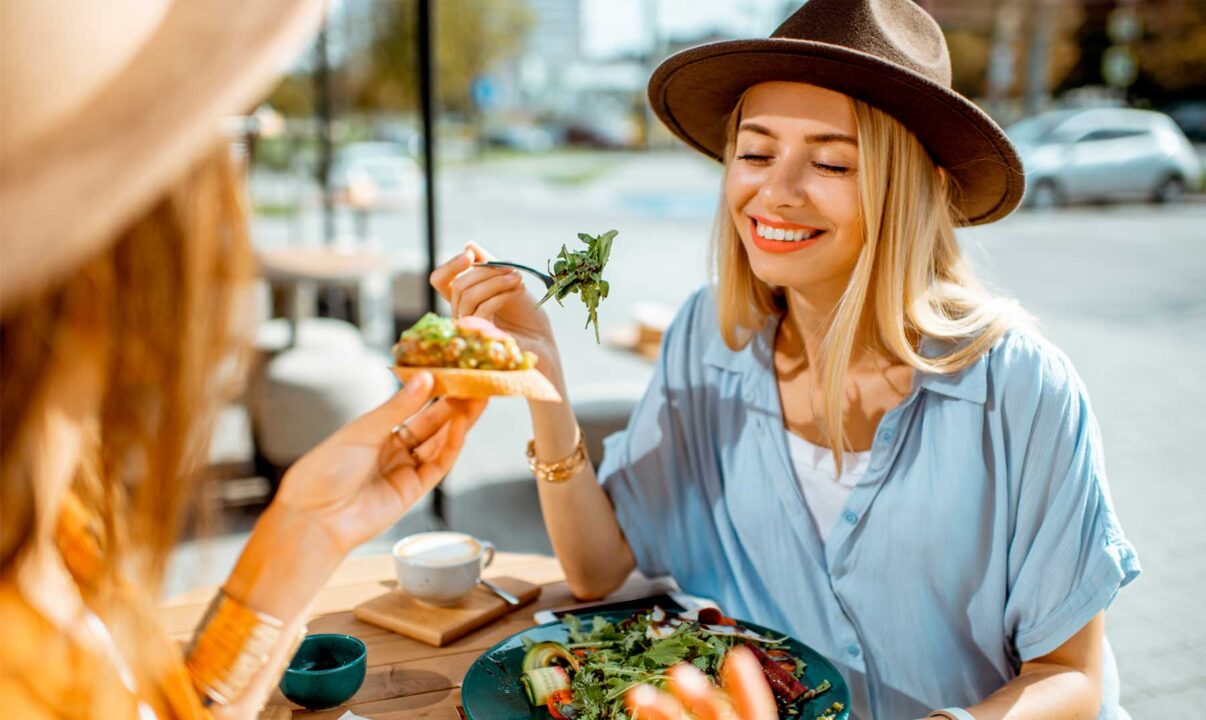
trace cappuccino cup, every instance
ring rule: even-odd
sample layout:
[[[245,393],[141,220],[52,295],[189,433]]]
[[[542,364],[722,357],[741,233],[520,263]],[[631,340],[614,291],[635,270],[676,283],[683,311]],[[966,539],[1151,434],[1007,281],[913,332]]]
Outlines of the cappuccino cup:
[[[440,607],[450,607],[459,604],[478,584],[482,571],[494,560],[495,548],[491,543],[479,540],[465,533],[436,531],[420,533],[403,538],[395,544],[392,551],[396,573],[400,586],[407,594],[424,603]]]

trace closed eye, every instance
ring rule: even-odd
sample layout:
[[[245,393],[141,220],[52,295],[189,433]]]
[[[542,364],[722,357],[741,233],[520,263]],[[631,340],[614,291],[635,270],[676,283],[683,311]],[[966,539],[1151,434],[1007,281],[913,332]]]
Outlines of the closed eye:
[[[771,156],[752,154],[744,154],[737,156],[737,159],[750,162],[755,162],[755,163],[768,161]]]
[[[814,167],[821,171],[823,173],[833,175],[844,175],[850,172],[851,168],[844,166],[833,165],[822,163],[813,163]]]

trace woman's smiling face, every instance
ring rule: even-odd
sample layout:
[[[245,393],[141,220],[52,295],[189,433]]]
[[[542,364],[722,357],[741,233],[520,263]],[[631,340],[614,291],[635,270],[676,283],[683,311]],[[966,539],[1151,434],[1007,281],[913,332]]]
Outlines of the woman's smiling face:
[[[853,108],[847,95],[805,84],[789,82],[770,82],[756,85],[746,93],[739,123],[734,155],[726,170],[725,199],[755,275],[768,284],[805,291],[830,286],[836,290],[844,289],[856,263],[863,242],[859,212],[857,128]]]

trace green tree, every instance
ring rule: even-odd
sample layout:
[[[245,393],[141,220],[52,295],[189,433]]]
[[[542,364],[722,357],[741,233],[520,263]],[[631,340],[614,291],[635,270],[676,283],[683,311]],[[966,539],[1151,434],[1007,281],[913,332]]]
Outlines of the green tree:
[[[1178,2],[1140,7],[1140,17],[1145,31],[1143,39],[1136,47],[1139,76],[1132,90],[1133,94],[1163,103],[1178,99],[1206,97],[1206,0],[1182,0]]]
[[[952,76],[952,85],[955,90],[968,97],[975,98],[983,96],[985,89],[985,78],[988,64],[991,41],[987,34],[967,29],[945,30],[948,48],[951,56]]]
[[[315,110],[313,81],[308,74],[296,74],[283,77],[268,99],[268,103],[279,112],[286,116],[299,117],[312,115]]]
[[[439,105],[443,110],[473,115],[472,86],[475,78],[520,49],[532,19],[524,0],[440,0],[432,3],[436,51],[436,90]],[[350,79],[356,89],[354,94],[356,106],[366,109],[409,111],[418,107],[416,0],[396,0],[378,3],[374,9],[372,42],[362,59],[351,70]]]

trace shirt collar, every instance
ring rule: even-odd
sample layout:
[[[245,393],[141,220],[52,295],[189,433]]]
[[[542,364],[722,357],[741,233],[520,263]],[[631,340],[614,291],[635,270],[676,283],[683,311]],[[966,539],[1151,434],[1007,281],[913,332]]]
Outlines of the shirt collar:
[[[743,374],[765,373],[773,369],[773,340],[779,319],[773,316],[760,331],[754,334],[747,346],[736,352],[729,349],[719,332],[714,334],[704,351],[703,359],[704,363],[720,369]],[[988,359],[987,354],[964,369],[955,373],[943,374],[916,371],[914,378],[914,386],[952,398],[980,404],[985,404],[987,396],[987,369]],[[933,358],[951,351],[956,346],[952,343],[923,336],[920,351],[924,357]]]
[[[985,405],[987,397],[987,381],[988,357],[987,352],[972,364],[957,372],[948,374],[916,372],[914,382],[917,387],[950,397]],[[922,337],[920,352],[924,357],[931,358],[950,352],[957,347],[957,344],[928,337]]]
[[[726,344],[720,332],[712,333],[703,355],[704,363],[723,370],[745,374],[766,372],[773,367],[773,337],[778,324],[778,317],[771,317],[762,329],[755,333],[744,347],[737,351],[731,350]]]

